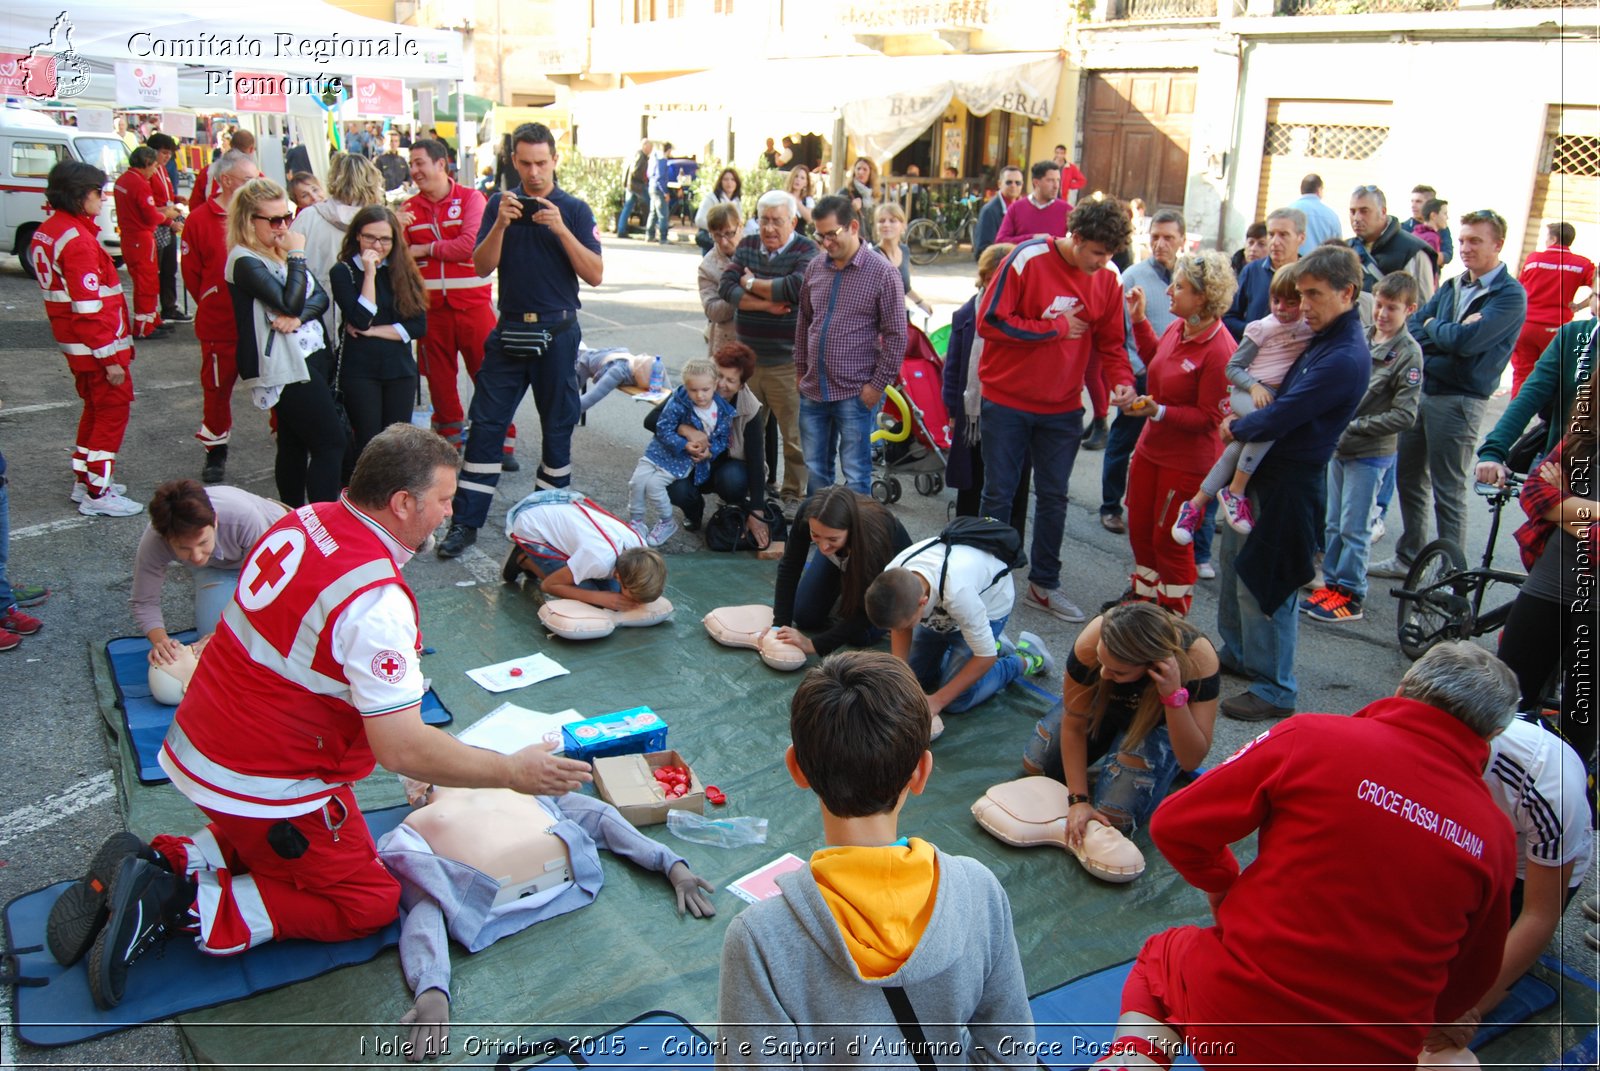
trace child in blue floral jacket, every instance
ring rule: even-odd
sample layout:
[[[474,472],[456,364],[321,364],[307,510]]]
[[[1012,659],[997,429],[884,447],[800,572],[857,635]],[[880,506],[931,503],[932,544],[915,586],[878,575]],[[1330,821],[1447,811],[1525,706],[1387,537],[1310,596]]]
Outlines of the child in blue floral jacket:
[[[667,489],[674,481],[693,474],[696,484],[707,482],[711,460],[726,450],[735,413],[731,405],[716,393],[716,368],[709,359],[697,358],[686,361],[681,374],[681,384],[662,406],[655,433],[630,480],[630,522],[652,548],[662,545],[678,530]],[[703,444],[685,439],[677,429],[686,424],[706,433],[708,441]],[[644,525],[647,501],[655,507],[657,522],[647,532]]]

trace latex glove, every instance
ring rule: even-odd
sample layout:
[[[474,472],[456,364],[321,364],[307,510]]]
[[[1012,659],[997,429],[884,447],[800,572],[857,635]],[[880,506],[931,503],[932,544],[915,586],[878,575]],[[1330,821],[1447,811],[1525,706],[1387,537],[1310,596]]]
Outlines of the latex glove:
[[[667,876],[676,893],[678,914],[682,916],[686,909],[696,918],[707,918],[715,915],[715,908],[708,894],[715,891],[714,887],[704,879],[696,876],[684,862],[680,861],[672,866]]]
[[[251,388],[252,403],[260,410],[271,410],[278,402],[282,387],[278,386],[257,386]]]
[[[418,1062],[441,1055],[447,1050],[449,1031],[449,999],[445,992],[436,988],[429,988],[417,996],[413,1006],[399,1021],[401,1026],[411,1026],[405,1058],[410,1062]]]

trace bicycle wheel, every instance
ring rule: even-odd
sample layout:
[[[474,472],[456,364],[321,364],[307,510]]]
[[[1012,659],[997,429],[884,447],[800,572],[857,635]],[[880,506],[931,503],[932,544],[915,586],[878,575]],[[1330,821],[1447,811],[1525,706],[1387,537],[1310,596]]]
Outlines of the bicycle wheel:
[[[940,255],[944,241],[943,236],[938,226],[931,220],[923,218],[913,221],[906,230],[905,241],[907,251],[913,264],[922,265],[930,263]]]
[[[1397,619],[1398,640],[1403,653],[1414,659],[1419,658],[1438,642],[1471,636],[1472,610],[1467,595],[1474,581],[1470,576],[1463,575],[1458,582],[1420,595],[1404,598]],[[1463,551],[1450,541],[1440,539],[1427,545],[1413,564],[1406,578],[1405,589],[1415,592],[1438,585],[1468,571]]]

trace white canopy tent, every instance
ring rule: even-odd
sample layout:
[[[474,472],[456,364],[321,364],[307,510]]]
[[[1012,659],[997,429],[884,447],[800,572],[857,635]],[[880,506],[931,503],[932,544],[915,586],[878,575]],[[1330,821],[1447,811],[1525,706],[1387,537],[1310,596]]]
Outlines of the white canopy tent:
[[[1015,111],[1043,121],[1051,116],[1065,59],[1060,51],[1039,52],[897,57],[874,55],[766,61],[761,68],[762,85],[786,87],[787,101],[767,96],[752,100],[748,65],[729,66],[644,84],[607,97],[603,107],[619,107],[641,114],[732,112],[758,105],[768,129],[831,132],[835,119],[842,117],[846,131],[865,155],[884,161],[917,139],[957,98],[980,117],[996,109]]]

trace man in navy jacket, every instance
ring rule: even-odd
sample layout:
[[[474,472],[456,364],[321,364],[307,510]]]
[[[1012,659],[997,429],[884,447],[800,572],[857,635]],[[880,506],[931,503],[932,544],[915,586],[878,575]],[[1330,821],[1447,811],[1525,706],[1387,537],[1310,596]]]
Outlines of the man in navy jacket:
[[[1448,281],[1409,319],[1408,330],[1422,347],[1424,359],[1423,397],[1415,425],[1400,437],[1397,474],[1404,527],[1394,558],[1368,568],[1370,576],[1403,578],[1429,539],[1428,511],[1431,503],[1438,536],[1463,547],[1468,489],[1481,418],[1507,364],[1526,316],[1526,291],[1499,259],[1507,228],[1504,218],[1492,211],[1476,211],[1461,217],[1456,249],[1466,272]]]
[[[1285,378],[1273,404],[1242,417],[1228,417],[1222,424],[1223,438],[1244,442],[1271,441],[1275,443],[1252,478],[1249,491],[1258,521],[1248,538],[1241,538],[1231,527],[1223,526],[1219,551],[1218,631],[1224,643],[1218,654],[1223,666],[1252,678],[1248,691],[1222,701],[1222,713],[1237,720],[1260,721],[1292,715],[1298,691],[1293,666],[1297,634],[1297,588],[1312,578],[1325,501],[1325,467],[1367,388],[1371,361],[1356,303],[1361,290],[1361,263],[1348,247],[1319,246],[1299,262],[1296,283],[1307,323],[1316,333]]]
[[[1243,339],[1245,326],[1265,316],[1270,312],[1270,288],[1272,279],[1277,269],[1297,261],[1307,225],[1304,213],[1295,208],[1279,208],[1267,216],[1268,257],[1248,263],[1240,274],[1239,283],[1232,306],[1221,319],[1235,339]]]

